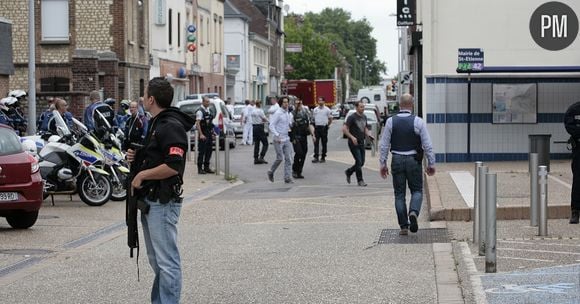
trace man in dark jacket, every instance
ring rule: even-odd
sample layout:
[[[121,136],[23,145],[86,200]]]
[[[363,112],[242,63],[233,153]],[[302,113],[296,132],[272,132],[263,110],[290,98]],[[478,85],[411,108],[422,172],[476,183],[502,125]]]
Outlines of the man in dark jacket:
[[[187,133],[192,127],[194,123],[193,119],[178,109],[171,106],[173,95],[173,89],[167,80],[157,77],[149,81],[144,102],[145,110],[149,111],[153,117],[150,123],[150,128],[144,143],[144,147],[136,155],[134,149],[129,149],[127,153],[127,160],[138,168],[138,172],[133,179],[131,184],[133,189],[139,192],[137,196],[149,206],[149,211],[141,213],[143,232],[148,258],[155,274],[151,297],[151,303],[179,303],[182,283],[181,265],[177,242],[177,225],[181,208],[181,188],[185,165],[185,152],[187,148]]]
[[[125,140],[123,145],[123,149],[126,150],[130,148],[130,143],[136,143],[141,144],[145,136],[145,127],[144,117],[139,113],[138,104],[135,100],[129,104],[130,117],[125,124],[125,128],[124,132],[125,136]]]
[[[314,142],[316,139],[314,129],[311,123],[310,114],[307,108],[303,107],[301,99],[297,99],[295,103],[295,108],[293,112],[293,120],[291,130],[291,138],[295,154],[292,168],[294,178],[301,179],[305,177],[302,174],[304,163],[308,150],[308,145],[307,136],[312,135]]]

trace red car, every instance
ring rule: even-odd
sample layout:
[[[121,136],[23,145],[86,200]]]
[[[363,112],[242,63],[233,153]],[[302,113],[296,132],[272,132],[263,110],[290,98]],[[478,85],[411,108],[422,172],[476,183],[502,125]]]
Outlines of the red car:
[[[17,229],[25,229],[35,225],[42,202],[43,182],[40,174],[38,162],[34,157],[23,150],[20,140],[12,128],[0,123],[0,216],[6,218],[10,226]]]

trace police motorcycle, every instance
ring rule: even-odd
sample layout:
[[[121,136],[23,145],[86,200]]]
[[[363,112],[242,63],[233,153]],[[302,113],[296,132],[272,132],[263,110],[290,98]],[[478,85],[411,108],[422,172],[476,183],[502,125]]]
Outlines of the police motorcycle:
[[[102,155],[104,159],[104,165],[103,169],[109,174],[108,177],[112,185],[112,193],[111,200],[116,201],[125,201],[127,193],[126,188],[126,181],[130,171],[125,161],[125,156],[121,149],[121,142],[119,138],[123,133],[118,131],[113,135],[113,129],[106,118],[98,111],[97,111],[100,122],[103,126],[102,130],[95,132],[101,136],[95,136],[99,143],[95,150]],[[73,122],[84,132],[88,132],[87,128],[77,120],[73,118]]]
[[[100,168],[104,162],[103,156],[97,152],[98,141],[89,133],[84,134],[76,143],[75,137],[66,124],[58,111],[54,110],[53,113],[59,135],[53,135],[49,137],[48,142],[39,153],[40,159],[39,163],[41,175],[44,181],[44,199],[50,195],[67,194],[78,194],[83,202],[91,206],[101,206],[108,202],[112,194],[112,186],[106,171]]]

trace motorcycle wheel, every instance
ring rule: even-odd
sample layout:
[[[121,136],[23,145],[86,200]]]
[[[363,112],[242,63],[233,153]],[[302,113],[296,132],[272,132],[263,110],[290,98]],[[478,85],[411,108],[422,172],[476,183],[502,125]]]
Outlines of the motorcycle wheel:
[[[126,185],[127,179],[127,175],[123,173],[119,170],[116,168],[114,168],[119,179],[119,183],[113,183],[112,181],[112,191],[111,200],[114,201],[122,201],[126,199],[127,195]]]
[[[77,189],[79,196],[83,202],[90,206],[101,206],[108,202],[111,197],[112,193],[112,186],[110,180],[104,176],[99,174],[93,174],[95,181],[95,183],[88,174],[84,173],[78,178],[77,184]]]

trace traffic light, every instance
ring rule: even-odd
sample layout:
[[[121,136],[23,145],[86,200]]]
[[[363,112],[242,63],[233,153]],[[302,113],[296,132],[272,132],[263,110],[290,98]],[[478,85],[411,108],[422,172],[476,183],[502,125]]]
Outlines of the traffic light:
[[[188,34],[187,35],[187,39],[188,43],[187,48],[190,52],[194,52],[197,48],[194,42],[196,41],[196,37],[195,35],[196,29],[195,25],[191,24],[189,26],[188,24],[187,30]]]

